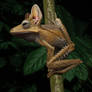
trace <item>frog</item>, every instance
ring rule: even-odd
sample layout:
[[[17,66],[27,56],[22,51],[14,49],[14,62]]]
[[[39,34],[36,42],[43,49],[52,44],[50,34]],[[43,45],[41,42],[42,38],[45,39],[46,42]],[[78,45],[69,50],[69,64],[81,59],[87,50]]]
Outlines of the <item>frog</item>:
[[[26,40],[30,42],[34,42],[38,43],[42,46],[46,47],[47,51],[47,60],[46,65],[48,69],[48,75],[46,76],[50,77],[54,74],[62,74],[70,70],[78,65],[83,62],[82,60],[78,59],[66,59],[67,56],[73,51],[74,51],[75,47],[75,44],[72,42],[70,37],[68,33],[66,28],[60,19],[56,17],[56,18],[54,22],[52,20],[52,24],[41,24],[42,17],[43,17],[40,7],[36,4],[34,4],[31,9],[31,13],[26,13],[25,16],[24,20],[18,25],[14,27],[10,30],[10,33],[14,36],[25,39]]]

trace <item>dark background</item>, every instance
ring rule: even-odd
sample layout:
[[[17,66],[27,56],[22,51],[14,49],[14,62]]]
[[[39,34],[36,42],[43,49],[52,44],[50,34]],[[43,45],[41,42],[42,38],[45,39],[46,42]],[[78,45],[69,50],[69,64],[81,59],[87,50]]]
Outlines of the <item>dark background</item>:
[[[15,26],[21,23],[21,22],[24,18],[25,13],[30,12],[33,4],[38,4],[42,11],[43,13],[43,7],[42,0],[0,0],[0,92],[46,92],[50,92],[49,81],[46,76],[47,72],[47,69],[45,65],[46,61],[46,49],[35,43],[30,43],[22,39],[14,37],[9,33],[10,29]],[[55,0],[55,6],[56,12],[58,17],[60,17],[68,30],[69,34],[70,34],[71,38],[76,45],[76,50],[67,58],[79,58],[84,61],[84,63],[70,71],[71,72],[66,73],[63,75],[64,79],[65,92],[91,92],[92,90],[92,81],[91,77],[92,77],[91,71],[92,63],[92,36],[91,38],[92,32],[91,34],[92,28],[92,7],[91,0]],[[39,53],[42,53],[42,56],[39,55]],[[43,18],[42,23],[44,23],[44,19]],[[41,60],[40,61],[40,62],[37,61]],[[37,58],[36,60],[34,59]]]

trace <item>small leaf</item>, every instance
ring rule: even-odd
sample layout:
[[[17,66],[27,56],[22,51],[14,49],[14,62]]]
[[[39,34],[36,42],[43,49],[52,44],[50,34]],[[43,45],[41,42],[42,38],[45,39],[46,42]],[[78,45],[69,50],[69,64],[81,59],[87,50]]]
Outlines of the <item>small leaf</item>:
[[[8,46],[7,42],[4,42],[0,44],[0,49],[7,49],[8,47]]]
[[[43,47],[40,48],[36,50],[31,52],[28,56],[24,65],[24,74],[26,75],[31,74],[39,70],[45,66],[46,62],[46,49]]]
[[[63,74],[64,78],[69,81],[73,81],[72,80],[75,76],[75,71],[73,69]]]
[[[75,71],[76,71],[75,75],[76,75],[78,79],[85,80],[87,80],[88,76],[88,73],[87,68],[84,64],[80,64],[76,69]]]
[[[7,44],[11,46],[16,49],[17,49],[17,47],[15,43],[11,42],[7,42]]]

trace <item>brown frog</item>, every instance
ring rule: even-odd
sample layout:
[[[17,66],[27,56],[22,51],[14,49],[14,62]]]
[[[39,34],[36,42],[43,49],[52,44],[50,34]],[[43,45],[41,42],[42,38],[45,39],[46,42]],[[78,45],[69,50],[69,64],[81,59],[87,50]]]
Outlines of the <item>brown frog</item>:
[[[42,14],[40,9],[38,5],[36,4],[34,5],[33,6],[31,10],[31,14],[27,13],[25,16],[25,18],[20,25],[17,26],[11,29],[10,32],[12,35],[23,38],[24,39],[31,42],[32,41],[34,41],[47,48],[47,64],[48,70],[49,74],[48,72],[48,77],[49,77],[54,74],[59,73],[57,74],[61,74],[65,72],[66,72],[79,64],[83,62],[79,59],[71,59],[69,60],[65,59],[68,54],[74,50],[74,47],[75,45],[71,40],[67,31],[65,27],[59,18],[56,18],[55,22],[52,24],[50,24],[40,25],[42,17]]]

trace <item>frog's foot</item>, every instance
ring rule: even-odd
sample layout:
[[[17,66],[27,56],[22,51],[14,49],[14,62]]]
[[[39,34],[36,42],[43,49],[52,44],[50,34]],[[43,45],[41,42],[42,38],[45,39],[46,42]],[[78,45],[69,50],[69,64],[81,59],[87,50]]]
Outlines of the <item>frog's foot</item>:
[[[48,73],[49,72],[47,76],[50,77],[54,74],[62,74],[66,72],[74,67],[75,67],[81,63],[83,62],[79,59],[72,59],[70,60],[62,60],[56,61],[51,64],[47,65],[48,69]]]
[[[55,21],[55,23],[54,24],[58,26],[60,28],[62,26],[62,22],[61,22],[60,18],[56,18]]]

